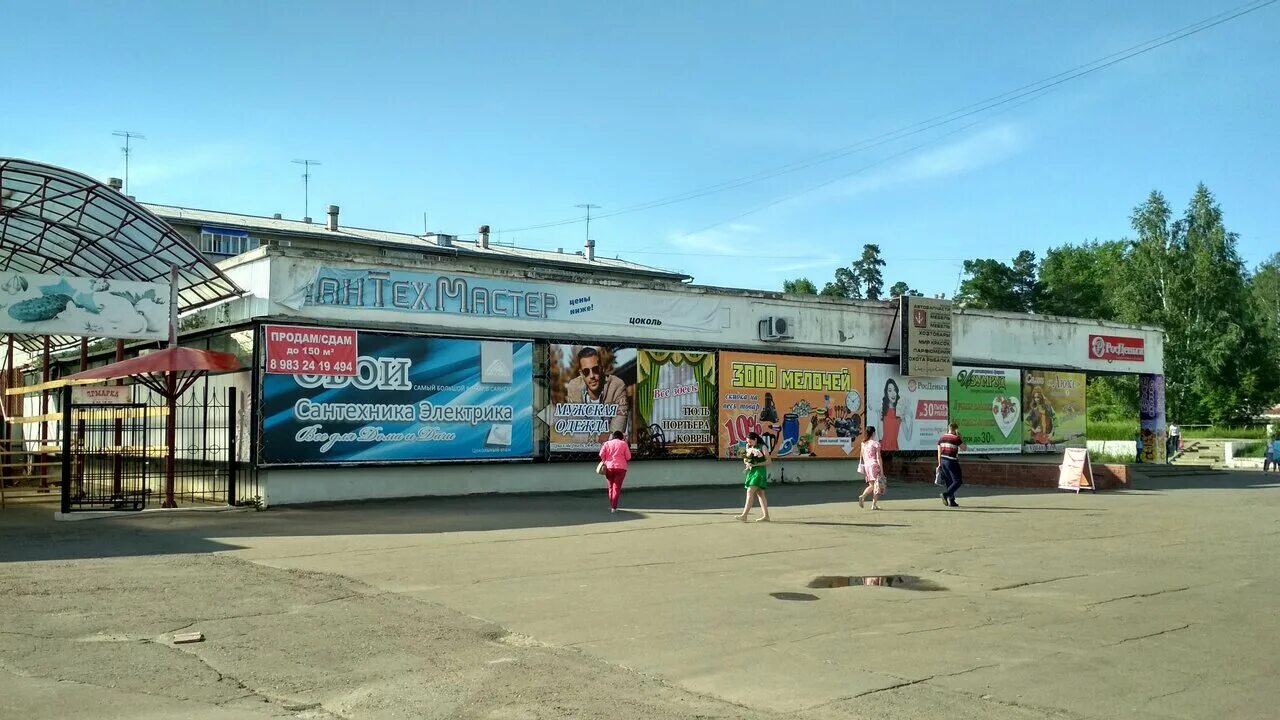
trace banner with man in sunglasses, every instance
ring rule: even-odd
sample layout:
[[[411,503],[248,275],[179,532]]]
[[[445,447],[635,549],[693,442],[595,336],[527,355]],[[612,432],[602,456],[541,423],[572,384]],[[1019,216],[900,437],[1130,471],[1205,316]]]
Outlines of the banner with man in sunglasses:
[[[596,452],[614,431],[621,431],[631,441],[631,409],[633,405],[637,350],[633,348],[552,344],[550,348],[550,362],[552,405],[550,416],[552,452]]]

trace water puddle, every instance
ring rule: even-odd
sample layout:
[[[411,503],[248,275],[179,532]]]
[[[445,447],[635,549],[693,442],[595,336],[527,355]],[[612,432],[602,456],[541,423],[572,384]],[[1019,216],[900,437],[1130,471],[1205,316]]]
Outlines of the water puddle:
[[[776,599],[790,601],[816,601],[820,598],[815,595],[805,593],[783,592],[774,592],[769,594]]]
[[[807,587],[824,589],[862,586],[885,587],[919,591],[941,591],[947,588],[929,580],[907,575],[890,575],[886,576],[820,576],[809,582]]]

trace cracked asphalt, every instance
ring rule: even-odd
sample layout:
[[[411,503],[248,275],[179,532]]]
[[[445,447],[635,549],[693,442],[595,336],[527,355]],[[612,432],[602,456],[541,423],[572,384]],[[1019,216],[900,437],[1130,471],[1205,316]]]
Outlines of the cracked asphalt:
[[[854,485],[782,486],[769,490],[774,522],[748,525],[731,520],[741,503],[736,488],[624,493],[624,513],[608,515],[603,496],[578,495],[436,499],[220,513],[177,513],[55,524],[44,509],[0,512],[0,718],[805,718],[979,718],[1001,720],[1124,718],[1253,718],[1269,716],[1280,703],[1280,631],[1274,602],[1280,594],[1280,487],[1257,473],[1177,475],[1143,482],[1134,490],[1092,496],[974,488],[950,511],[924,485],[894,484],[881,512],[857,509]],[[815,576],[913,575],[945,588],[926,592],[887,587],[807,588]],[[205,642],[174,645],[175,632],[203,632]]]

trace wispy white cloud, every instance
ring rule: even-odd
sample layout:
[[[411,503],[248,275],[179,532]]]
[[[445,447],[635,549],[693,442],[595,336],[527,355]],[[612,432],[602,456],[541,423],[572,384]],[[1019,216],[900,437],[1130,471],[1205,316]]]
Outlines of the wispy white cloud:
[[[752,245],[765,232],[758,226],[742,223],[730,223],[723,226],[693,233],[675,232],[668,237],[668,244],[684,252],[713,254],[731,256],[745,256],[757,252]]]
[[[1025,145],[1025,135],[1016,124],[1004,123],[983,130],[946,145],[914,155],[880,169],[839,184],[833,190],[832,195],[847,196],[863,194],[901,185],[957,176],[1001,161],[1021,151]]]
[[[719,227],[691,234],[680,232],[671,234],[666,242],[678,254],[705,255],[711,258],[729,258],[728,266],[737,266],[736,258],[752,258],[768,262],[751,262],[750,267],[763,274],[772,276],[794,273],[814,269],[830,269],[839,264],[840,260],[835,254],[807,256],[796,252],[793,245],[785,243],[770,243],[769,229],[756,225],[741,223],[730,223]]]
[[[793,273],[806,270],[817,269],[821,269],[832,270],[836,267],[841,264],[840,258],[834,255],[824,257],[816,257],[810,260],[799,261],[781,265],[775,265],[769,268],[770,272],[776,274]]]
[[[999,162],[1020,152],[1027,144],[1025,134],[1015,123],[1002,123],[960,138],[950,143],[904,156],[899,160],[816,191],[787,199],[760,209],[769,214],[769,224],[787,223],[786,216],[793,214],[802,207],[901,186],[956,177]],[[806,257],[801,253],[793,253],[794,244],[769,242],[769,231],[758,225],[736,222],[693,233],[678,231],[667,236],[667,245],[681,253],[713,255],[733,258],[771,256],[777,261],[751,264],[755,271],[772,276],[815,270],[829,270],[849,260],[836,255]]]

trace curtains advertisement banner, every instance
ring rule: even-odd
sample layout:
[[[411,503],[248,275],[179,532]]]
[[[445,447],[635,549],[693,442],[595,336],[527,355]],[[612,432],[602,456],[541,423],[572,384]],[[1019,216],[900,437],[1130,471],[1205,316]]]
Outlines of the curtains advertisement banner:
[[[1162,464],[1166,462],[1167,451],[1166,444],[1165,382],[1163,375],[1140,374],[1139,379],[1139,395],[1140,443],[1138,455],[1140,462]]]
[[[265,464],[375,463],[531,458],[532,454],[532,342],[459,340],[358,332],[356,374],[351,377],[298,374],[264,374],[261,411],[263,419],[262,459]]]
[[[898,366],[883,364],[868,364],[866,368],[867,386],[867,425],[876,427],[876,435],[884,452],[905,451],[931,451],[935,449],[939,437],[946,432],[949,412],[947,377],[904,377],[898,373]]]
[[[1086,447],[1086,375],[1079,373],[1027,370],[1023,374],[1022,406],[1024,423],[1023,448],[1027,453],[1060,452],[1069,447]]]
[[[631,440],[631,410],[635,393],[637,350],[624,347],[551,344],[549,348],[551,403],[541,416],[550,426],[550,448],[552,452],[595,453],[614,431],[621,431]]]
[[[637,357],[637,377],[635,390],[636,448],[639,456],[688,455],[714,455],[715,447],[712,423],[717,399],[715,353],[709,353],[639,350]]]
[[[857,459],[864,422],[864,362],[859,360],[744,353],[721,352],[719,373],[719,440],[721,457],[734,458],[741,456],[748,432],[757,432],[762,436],[772,456],[783,459],[812,457]]]
[[[1019,370],[955,367],[949,385],[950,419],[957,423],[970,453],[990,454],[1003,453],[1020,453],[1022,446],[1021,376]]]

